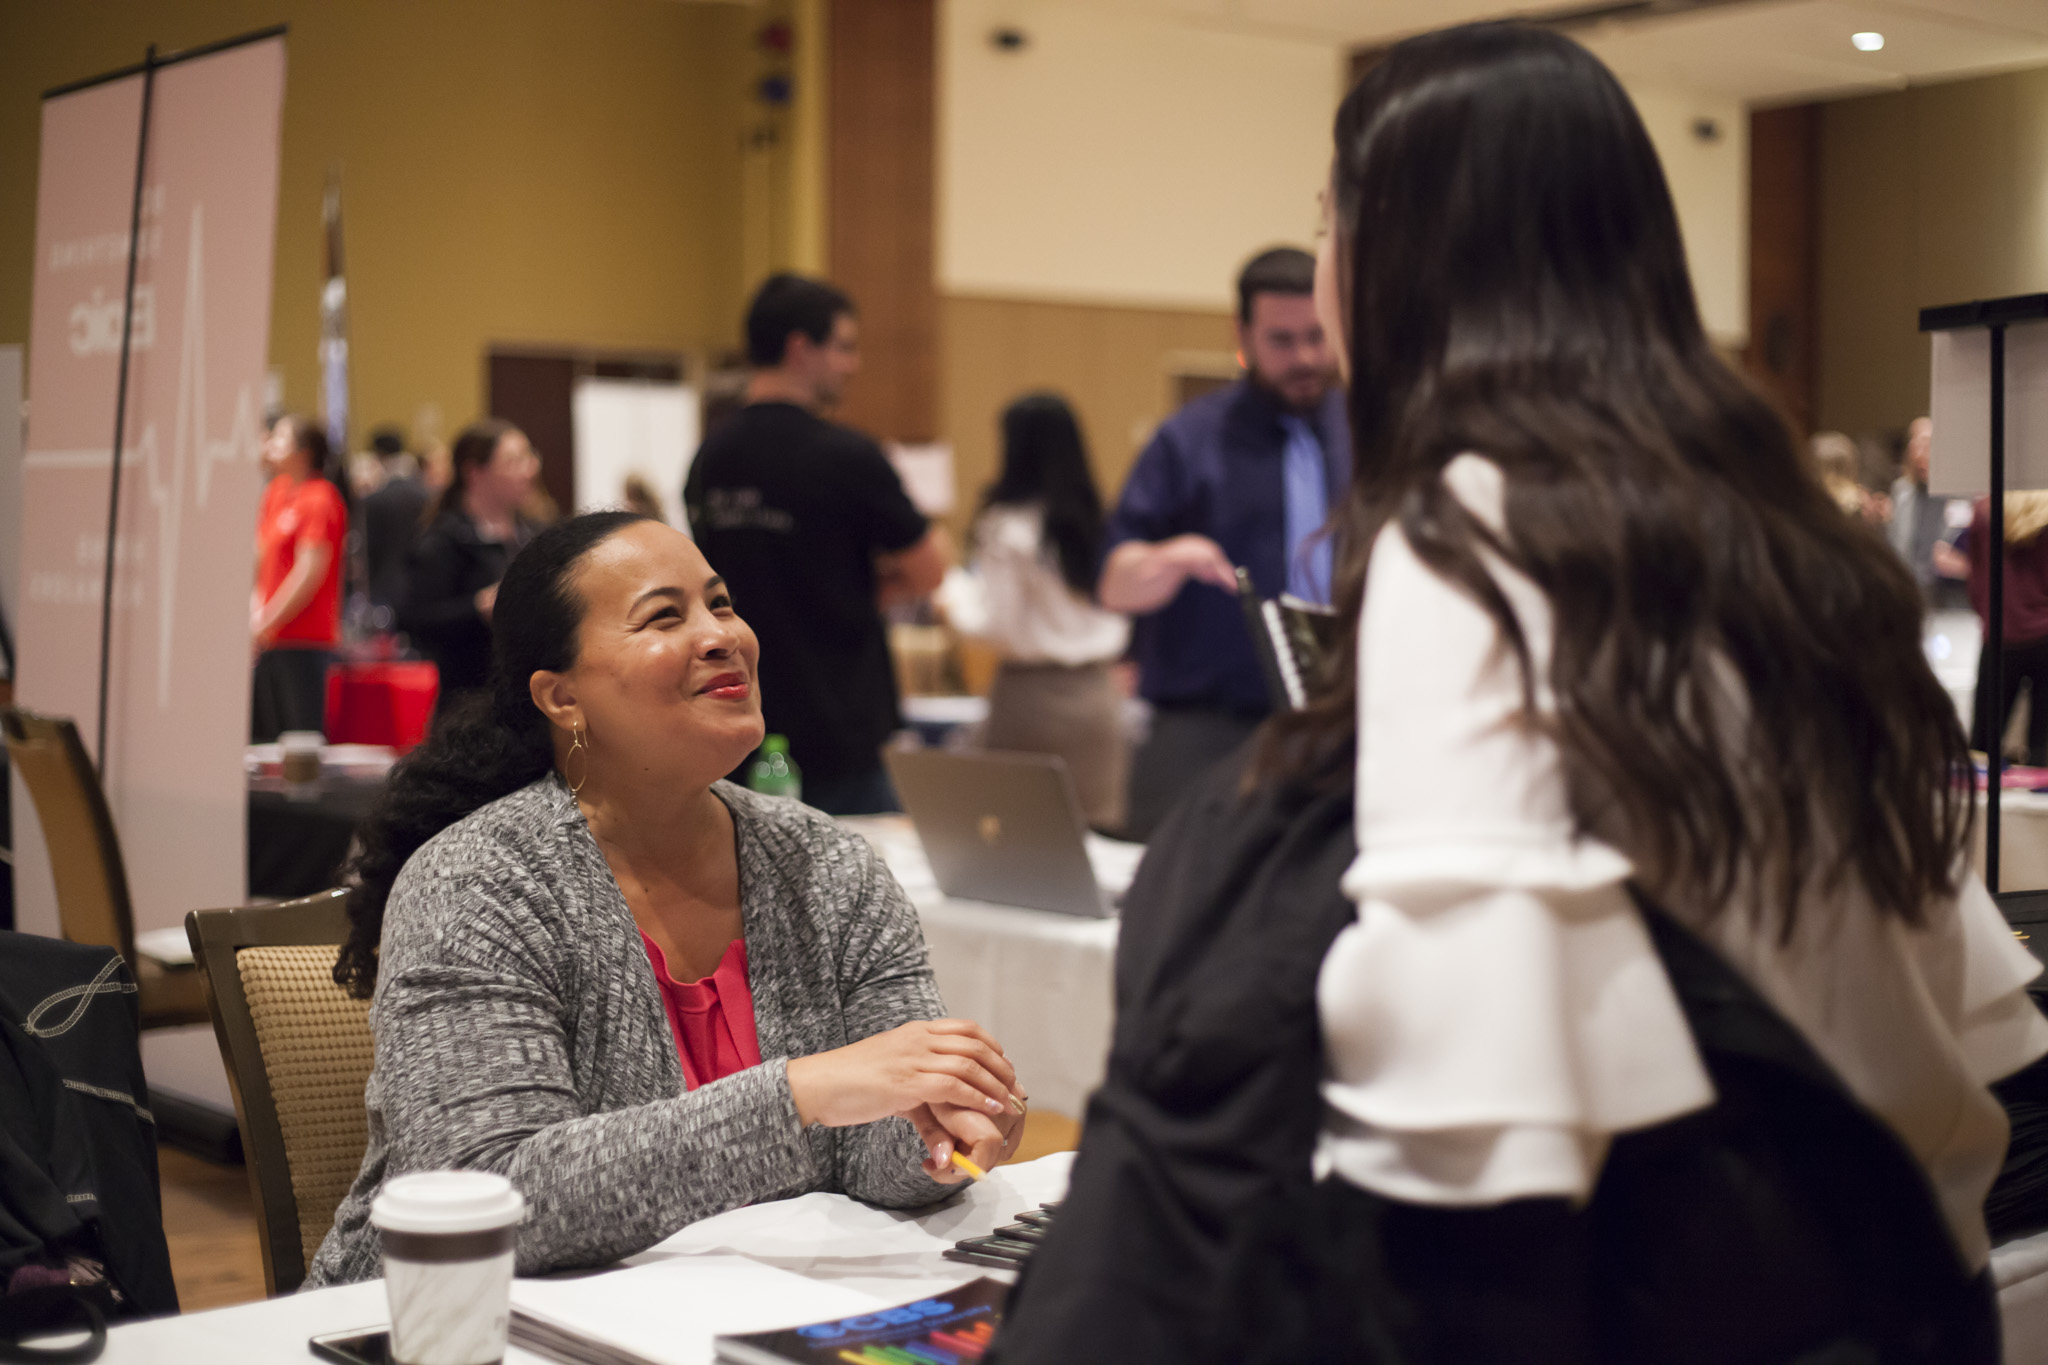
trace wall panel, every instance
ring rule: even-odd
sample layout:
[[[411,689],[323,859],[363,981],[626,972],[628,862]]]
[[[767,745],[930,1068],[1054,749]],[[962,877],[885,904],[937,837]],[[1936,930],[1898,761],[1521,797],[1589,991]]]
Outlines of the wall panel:
[[[1344,55],[1335,43],[1214,28],[1129,6],[1074,0],[943,0],[939,280],[946,292],[1155,308],[1228,308],[1233,274],[1246,258],[1277,242],[1306,243],[1318,224],[1318,193],[1327,181],[1333,117],[1341,91]],[[990,40],[999,27],[1023,34],[1022,46],[1000,47]]]
[[[1820,106],[1809,104],[1753,112],[1750,117],[1749,342],[1744,355],[1746,370],[1770,394],[1799,435],[1812,431],[1817,334],[1818,176]]]
[[[1737,351],[1748,341],[1749,120],[1739,100],[1624,81],[1659,156],[1683,234],[1687,262],[1704,328],[1718,346]]]
[[[839,418],[881,437],[914,442],[932,439],[937,416],[938,312],[933,263],[935,100],[935,0],[842,0],[829,7],[826,200],[828,272],[860,306],[864,373],[850,388]]]
[[[1929,347],[1916,325],[1920,307],[2048,289],[2048,69],[2035,69],[1831,103],[1822,107],[1820,146],[1819,350],[1816,392],[1816,423],[1858,433],[1894,432],[1928,408]]]
[[[1009,401],[1033,389],[1053,389],[1070,399],[1080,417],[1104,499],[1114,501],[1135,456],[1158,423],[1173,411],[1172,375],[1179,367],[1199,363],[1211,371],[1226,364],[1235,340],[1228,312],[1110,307],[949,295],[943,297],[942,434],[954,443],[962,509],[953,520],[963,530],[973,506],[999,467],[998,417]]]

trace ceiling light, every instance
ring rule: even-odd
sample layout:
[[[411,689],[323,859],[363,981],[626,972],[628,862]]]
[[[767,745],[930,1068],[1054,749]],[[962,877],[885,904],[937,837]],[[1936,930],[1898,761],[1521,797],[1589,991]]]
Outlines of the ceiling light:
[[[1853,34],[1851,38],[1852,43],[1859,51],[1873,52],[1883,49],[1885,42],[1884,36],[1880,33],[1867,31]]]

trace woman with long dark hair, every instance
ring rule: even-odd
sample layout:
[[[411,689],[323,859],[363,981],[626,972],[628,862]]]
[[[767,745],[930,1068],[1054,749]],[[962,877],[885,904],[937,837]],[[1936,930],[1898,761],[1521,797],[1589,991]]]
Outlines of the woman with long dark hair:
[[[1101,561],[1104,515],[1079,423],[1067,402],[1055,393],[1030,393],[1012,402],[1001,415],[1002,468],[986,492],[972,534],[972,577],[955,581],[942,597],[957,628],[990,641],[1004,656],[991,688],[982,742],[989,749],[1060,755],[1065,760],[1089,824],[1112,832],[1123,825],[1127,753],[1121,725],[1121,697],[1109,669],[1128,643],[1128,619],[1095,606],[1091,597]]]
[[[309,1272],[312,1284],[367,1279],[380,1268],[369,1206],[386,1179],[420,1169],[481,1169],[508,1175],[527,1200],[515,1254],[521,1274],[605,1263],[646,1248],[692,1221],[749,1203],[829,1188],[894,1208],[928,1204],[948,1193],[953,1149],[991,1163],[1010,1152],[1024,1109],[1014,1070],[977,1024],[943,1018],[915,911],[864,840],[795,801],[757,795],[719,780],[762,741],[756,641],[718,578],[686,535],[633,513],[590,513],[542,531],[513,561],[497,590],[491,691],[459,704],[399,766],[360,835],[336,980],[372,1002],[376,1060],[366,1093],[370,1139],[360,1172]]]
[[[1256,1365],[1818,1365],[1996,1365],[2001,1352],[1984,1211],[2008,1131],[1989,1085],[2048,1051],[2048,1027],[2024,989],[2039,970],[1964,860],[1972,797],[1962,730],[1919,648],[1919,598],[1883,540],[1839,512],[1779,418],[1716,356],[1700,326],[1669,192],[1631,100],[1594,57],[1554,30],[1502,23],[1445,30],[1394,45],[1342,102],[1314,296],[1348,384],[1355,473],[1334,522],[1344,643],[1303,710],[1270,722],[1261,748],[1195,783],[1157,834],[1120,908],[1116,1036],[1056,1224],[1012,1288],[990,1363],[1084,1365],[1150,1358]]]
[[[517,427],[497,418],[472,423],[459,434],[452,449],[452,480],[432,506],[424,529],[408,553],[406,583],[396,623],[438,668],[440,685],[437,714],[462,697],[486,688],[491,660],[491,625],[497,586],[511,560],[537,529],[520,510],[534,487],[540,463],[526,437]]]
[[[276,419],[262,449],[263,465],[270,475],[259,511],[255,581],[250,624],[256,665],[252,681],[252,740],[266,743],[286,731],[317,731],[324,728],[325,675],[339,637],[342,551],[347,536],[348,506],[333,477],[327,433],[304,416],[286,415]]]
[[[1339,516],[1339,604],[1353,631],[1340,675],[1285,738],[1297,757],[1356,743],[1356,857],[1343,882],[1358,911],[1322,962],[1319,991],[1328,1076],[1319,1169],[1389,1202],[1457,1209],[1592,1197],[1616,1136],[1706,1110],[1716,1096],[1628,887],[1633,884],[1716,950],[1911,1153],[1931,1185],[1962,1263],[1981,1270],[1989,1254],[1982,1205],[2006,1145],[2006,1119],[1986,1086],[2048,1050],[2048,1030],[2022,988],[2038,971],[1964,861],[1971,806],[1965,735],[1921,651],[1917,589],[1895,555],[1834,506],[1775,412],[1716,356],[1701,328],[1670,196],[1650,141],[1620,84],[1583,48],[1547,30],[1504,24],[1451,30],[1400,43],[1345,99],[1340,113],[1317,300],[1350,382],[1356,473]]]

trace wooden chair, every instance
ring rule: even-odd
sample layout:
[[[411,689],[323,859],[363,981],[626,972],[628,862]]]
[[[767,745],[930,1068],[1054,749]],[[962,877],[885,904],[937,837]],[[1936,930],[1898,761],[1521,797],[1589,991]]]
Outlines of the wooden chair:
[[[55,881],[61,931],[67,941],[113,948],[129,964],[137,983],[142,1029],[204,1023],[208,1016],[197,971],[188,966],[168,965],[136,953],[129,886],[118,839],[104,793],[72,720],[9,707],[0,710],[0,722],[11,763],[19,771],[33,801],[49,853]]]
[[[368,1140],[364,1090],[374,1057],[366,1001],[352,999],[330,976],[348,927],[344,891],[336,890],[273,906],[193,912],[185,921],[230,1084],[257,1212],[267,1293],[275,1295],[297,1290],[361,1164]]]

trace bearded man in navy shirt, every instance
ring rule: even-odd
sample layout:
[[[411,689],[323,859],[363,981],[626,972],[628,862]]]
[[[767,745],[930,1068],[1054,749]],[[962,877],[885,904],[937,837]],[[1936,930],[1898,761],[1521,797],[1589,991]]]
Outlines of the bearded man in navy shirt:
[[[1150,733],[1133,757],[1126,834],[1143,840],[1202,773],[1237,747],[1273,707],[1236,595],[1235,567],[1244,567],[1262,598],[1288,593],[1316,603],[1329,601],[1332,547],[1319,532],[1344,494],[1351,461],[1350,439],[1334,363],[1312,303],[1314,259],[1299,248],[1277,247],[1254,257],[1238,276],[1237,342],[1242,378],[1222,390],[1194,400],[1162,425],[1134,465],[1106,531],[1107,554],[1097,589],[1102,606],[1134,615],[1133,650],[1152,715]]]

